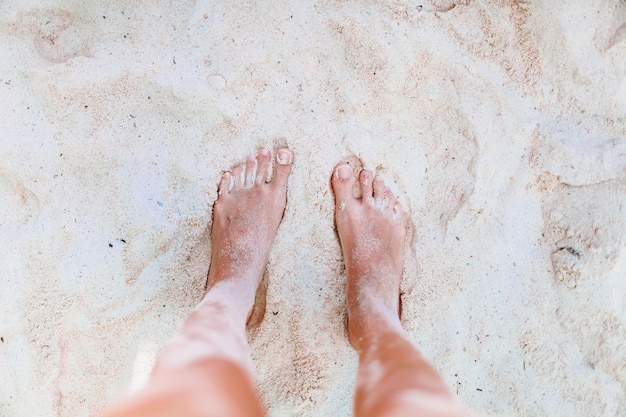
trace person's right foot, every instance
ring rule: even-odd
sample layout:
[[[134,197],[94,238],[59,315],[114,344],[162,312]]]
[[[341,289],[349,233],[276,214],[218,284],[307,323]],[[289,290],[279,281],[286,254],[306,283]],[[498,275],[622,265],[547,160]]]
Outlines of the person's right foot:
[[[404,244],[406,236],[406,219],[401,205],[379,175],[375,177],[370,171],[365,170],[361,171],[359,181],[362,197],[356,199],[353,192],[355,178],[352,167],[346,163],[340,163],[335,169],[331,181],[335,196],[335,219],[345,261],[347,273],[346,297],[348,313],[348,331],[351,344],[358,350],[363,337],[375,337],[377,325],[380,321],[399,324],[399,288],[404,258]]]

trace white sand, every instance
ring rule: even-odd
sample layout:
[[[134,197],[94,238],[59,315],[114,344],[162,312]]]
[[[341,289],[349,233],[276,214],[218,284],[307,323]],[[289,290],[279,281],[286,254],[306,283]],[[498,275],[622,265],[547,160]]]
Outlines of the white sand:
[[[329,176],[335,163],[346,157],[395,181],[415,227],[403,281],[404,323],[412,337],[465,403],[487,416],[626,416],[626,3],[619,0],[456,1],[350,1],[288,2],[9,0],[0,2],[0,244],[0,416],[88,416],[143,382],[158,352],[202,295],[210,251],[207,229],[220,172],[260,147],[288,143],[297,153],[286,214],[270,258],[266,318],[250,339],[260,386],[272,416],[350,416],[357,357],[347,342],[344,321],[342,260],[333,224]]]

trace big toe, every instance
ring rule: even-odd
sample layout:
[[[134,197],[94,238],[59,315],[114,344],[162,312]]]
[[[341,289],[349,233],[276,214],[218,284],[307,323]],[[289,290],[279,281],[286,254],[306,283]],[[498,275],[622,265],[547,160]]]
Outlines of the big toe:
[[[343,207],[354,198],[353,192],[354,182],[355,180],[352,168],[348,163],[341,163],[336,166],[331,180],[336,202],[339,208]]]
[[[272,177],[271,183],[275,186],[283,188],[286,188],[289,176],[291,172],[293,166],[294,158],[294,153],[291,149],[287,148],[280,148],[276,154],[276,162],[274,168],[273,179]]]

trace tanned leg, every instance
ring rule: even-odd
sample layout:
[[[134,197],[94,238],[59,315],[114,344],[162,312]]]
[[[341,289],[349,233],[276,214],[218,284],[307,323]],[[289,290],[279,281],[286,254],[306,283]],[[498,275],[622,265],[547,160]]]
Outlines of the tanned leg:
[[[454,396],[448,389],[443,379],[409,339],[399,320],[399,290],[403,264],[404,245],[406,236],[406,217],[400,204],[381,178],[366,170],[361,171],[359,180],[362,197],[358,199],[354,197],[353,190],[355,179],[352,168],[343,162],[337,166],[331,179],[336,201],[336,223],[346,265],[347,275],[346,295],[348,314],[348,329],[350,342],[359,353],[359,366],[354,408],[356,417],[403,416],[463,416],[467,415]]]
[[[272,180],[267,182],[271,156],[270,151],[262,150],[223,176],[218,189],[218,198],[214,205],[212,233],[212,256],[208,279],[209,285],[204,298],[188,318],[174,339],[159,356],[152,376],[146,388],[126,402],[111,410],[101,417],[155,417],[159,416],[196,417],[257,417],[265,414],[254,385],[245,330],[245,325],[254,304],[255,293],[263,274],[271,246],[285,209],[287,183],[294,157],[292,150],[283,148],[278,150]]]

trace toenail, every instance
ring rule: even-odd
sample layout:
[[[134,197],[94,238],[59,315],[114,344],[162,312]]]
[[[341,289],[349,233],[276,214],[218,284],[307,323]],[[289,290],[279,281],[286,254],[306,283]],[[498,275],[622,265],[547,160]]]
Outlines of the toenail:
[[[276,159],[279,164],[283,165],[287,165],[291,163],[292,161],[292,154],[288,150],[282,149],[277,152],[277,154]]]
[[[260,150],[260,155],[264,156],[268,156],[270,153],[268,149],[264,148]]]
[[[337,177],[341,179],[349,179],[352,175],[352,168],[344,165],[337,168],[336,173]]]

